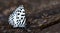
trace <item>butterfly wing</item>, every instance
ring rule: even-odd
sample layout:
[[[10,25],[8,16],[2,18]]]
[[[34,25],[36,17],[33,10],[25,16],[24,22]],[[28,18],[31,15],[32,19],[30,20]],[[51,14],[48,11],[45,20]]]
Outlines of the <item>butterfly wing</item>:
[[[25,22],[26,20],[25,15],[25,11],[23,5],[19,6],[9,17],[9,24],[10,24],[14,27],[25,27]]]

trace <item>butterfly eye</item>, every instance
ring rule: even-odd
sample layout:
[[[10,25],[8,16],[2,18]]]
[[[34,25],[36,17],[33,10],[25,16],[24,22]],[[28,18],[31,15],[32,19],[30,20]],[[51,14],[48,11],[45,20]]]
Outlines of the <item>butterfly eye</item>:
[[[24,18],[25,18],[25,12],[23,6],[20,6],[9,16],[9,20],[8,20],[10,25],[11,24],[15,29],[16,27],[25,27],[26,23],[25,23],[25,19]],[[12,17],[13,16],[13,17]],[[13,19],[12,19],[13,18]]]

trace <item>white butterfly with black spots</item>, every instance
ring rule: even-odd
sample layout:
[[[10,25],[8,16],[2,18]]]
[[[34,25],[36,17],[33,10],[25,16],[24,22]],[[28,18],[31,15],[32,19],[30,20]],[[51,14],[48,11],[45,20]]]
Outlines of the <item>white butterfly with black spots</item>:
[[[20,5],[11,15],[10,13],[9,20],[8,21],[10,22],[8,23],[14,27],[25,27],[26,23],[25,24],[26,20],[25,15],[25,11],[23,5]]]

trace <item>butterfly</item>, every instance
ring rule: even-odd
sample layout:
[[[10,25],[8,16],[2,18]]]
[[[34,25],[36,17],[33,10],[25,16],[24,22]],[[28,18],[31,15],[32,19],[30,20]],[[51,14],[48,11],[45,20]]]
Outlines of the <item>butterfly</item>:
[[[11,13],[8,19],[9,24],[13,26],[14,28],[17,27],[25,27],[26,23],[25,12],[23,5],[21,5],[14,11],[13,11],[12,15]]]

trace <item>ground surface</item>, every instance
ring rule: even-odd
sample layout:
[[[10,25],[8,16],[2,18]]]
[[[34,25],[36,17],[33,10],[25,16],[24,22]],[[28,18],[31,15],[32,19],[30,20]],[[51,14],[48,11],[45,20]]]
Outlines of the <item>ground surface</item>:
[[[60,33],[60,0],[0,0],[0,33]],[[29,28],[23,29],[18,28],[16,29],[12,28],[12,26],[8,24],[8,19],[9,15],[20,5],[24,5],[26,12],[26,17],[27,21],[26,19],[27,27]]]

